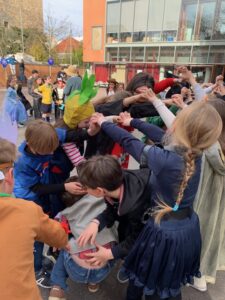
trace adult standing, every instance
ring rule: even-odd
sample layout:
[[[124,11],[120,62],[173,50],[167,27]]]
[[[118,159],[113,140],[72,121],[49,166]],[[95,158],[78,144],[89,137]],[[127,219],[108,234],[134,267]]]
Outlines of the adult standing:
[[[34,118],[37,119],[41,118],[41,112],[40,108],[41,104],[41,96],[34,92],[34,91],[37,87],[36,84],[36,80],[39,76],[39,72],[36,70],[32,70],[32,74],[29,78],[27,82],[28,92],[31,97],[32,95],[33,101],[33,106],[34,114]]]
[[[65,96],[67,97],[75,90],[79,90],[81,89],[81,85],[82,81],[80,77],[78,75],[79,72],[76,66],[71,65],[66,69],[64,70],[67,75],[69,78],[66,83],[66,85],[64,91]]]

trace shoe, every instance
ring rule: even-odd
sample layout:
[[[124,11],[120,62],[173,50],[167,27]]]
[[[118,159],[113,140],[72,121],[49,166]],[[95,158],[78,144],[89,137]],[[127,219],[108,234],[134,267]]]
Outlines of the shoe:
[[[54,263],[52,259],[49,258],[51,257],[43,256],[42,263],[43,270],[47,272],[47,273],[51,273],[52,270],[54,266]]]
[[[48,300],[66,300],[65,295],[64,297],[64,292],[59,286],[56,286],[52,287],[52,288],[50,292]]]
[[[129,278],[127,274],[123,269],[119,269],[118,273],[117,274],[117,279],[120,283],[124,284],[122,283],[125,283],[129,281]]]
[[[51,247],[49,247],[47,251],[43,253],[43,256],[51,261],[55,264],[57,259],[59,255],[60,250],[59,252],[58,250],[54,252],[53,253],[53,248]]]
[[[41,287],[46,289],[50,289],[51,287],[50,281],[50,277],[49,273],[48,273],[45,271],[42,270],[38,273],[37,273],[35,277],[36,277],[36,284]]]
[[[96,293],[99,289],[99,284],[96,284],[88,283],[88,289],[90,293]]]
[[[23,128],[25,125],[21,123],[16,124],[18,125],[18,128]]]
[[[190,285],[193,289],[194,288],[199,291],[203,292],[207,291],[207,285],[206,281],[205,276],[203,276],[199,278],[195,277],[194,278],[194,284],[190,284],[189,287]]]

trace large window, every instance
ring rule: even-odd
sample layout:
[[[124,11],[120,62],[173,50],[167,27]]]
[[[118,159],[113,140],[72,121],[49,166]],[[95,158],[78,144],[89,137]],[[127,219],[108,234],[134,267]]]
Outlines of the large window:
[[[107,48],[106,57],[106,61],[114,62],[118,61],[118,49],[117,47],[115,48]]]
[[[161,47],[160,52],[160,57],[159,61],[161,62],[168,63],[173,63],[174,61],[174,52],[175,48],[173,47]]]
[[[196,30],[195,39],[198,40],[210,40],[212,36],[212,32],[214,20],[215,13],[216,1],[202,0],[200,0],[199,3],[198,17],[198,21],[196,26]]]
[[[196,18],[197,8],[197,1],[193,0],[183,0],[182,4],[180,20],[179,40],[190,41],[194,38],[194,31]]]
[[[132,53],[132,62],[143,62],[144,60],[144,47],[135,47],[131,49]]]
[[[130,54],[131,48],[129,47],[120,47],[119,50],[119,61],[124,62],[129,62],[130,60]]]
[[[213,37],[214,40],[219,39],[224,39],[225,41],[225,0],[224,0],[217,4],[219,5],[218,10],[218,15],[216,17],[215,27]]]
[[[135,7],[134,27],[133,41],[136,42],[144,42],[146,41],[145,36],[147,28],[148,14],[148,10],[149,0],[136,0]]]
[[[181,0],[169,0],[165,1],[165,5],[163,25],[163,34],[162,38],[164,41],[168,41],[172,42],[172,41],[176,40],[177,33],[179,20],[181,4]]]
[[[146,50],[145,61],[148,62],[158,62],[159,48],[160,47],[147,47]]]
[[[211,46],[210,51],[209,59],[209,63],[213,63],[217,64],[217,63],[221,64],[225,64],[225,51],[224,46]]]
[[[134,3],[136,3],[132,0],[121,0],[121,15],[120,40],[122,42],[128,42],[126,43],[132,42],[133,23],[134,17]]]
[[[157,42],[161,40],[161,33],[163,25],[164,5],[164,0],[150,0],[149,10],[148,27],[148,33],[147,37],[149,38],[149,41]]]
[[[200,64],[204,64],[208,63],[208,55],[209,47],[207,46],[194,46],[193,49],[192,58],[191,62],[194,63]]]
[[[118,42],[119,37],[119,33],[120,15],[120,1],[118,0],[114,1],[111,1],[107,3],[107,43],[114,43]]]
[[[191,51],[191,47],[181,46],[183,47],[176,47],[175,62],[178,63],[189,63],[190,61]]]

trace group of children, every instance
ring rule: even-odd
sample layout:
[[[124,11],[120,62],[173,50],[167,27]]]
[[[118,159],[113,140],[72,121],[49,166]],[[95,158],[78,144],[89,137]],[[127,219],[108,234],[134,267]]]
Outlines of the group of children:
[[[45,213],[59,221],[68,234],[70,240],[68,246],[61,250],[52,271],[46,266],[43,259],[44,240],[36,239],[34,246],[34,266],[37,285],[48,288],[51,284],[49,300],[66,300],[67,282],[68,277],[76,282],[87,283],[90,292],[96,292],[99,288],[98,284],[105,279],[119,259],[125,260],[123,266],[119,273],[129,280],[126,300],[141,300],[143,295],[149,300],[164,299],[182,300],[181,285],[194,284],[194,279],[201,278],[201,247],[205,252],[204,235],[202,246],[199,219],[193,207],[201,214],[209,214],[197,206],[204,206],[205,195],[199,188],[207,185],[209,178],[204,178],[207,157],[217,158],[220,175],[219,183],[224,182],[224,141],[224,118],[218,105],[218,99],[207,101],[195,101],[188,106],[178,95],[165,103],[154,94],[177,81],[170,79],[160,84],[155,84],[153,78],[147,74],[142,73],[137,75],[128,86],[130,95],[102,105],[106,107],[95,108],[90,100],[96,95],[97,91],[94,87],[94,76],[84,76],[80,90],[75,91],[66,99],[64,117],[53,126],[48,122],[37,120],[28,123],[25,134],[25,140],[19,148],[20,154],[14,165],[14,197],[34,202],[42,208]],[[109,147],[102,148],[98,146],[106,138],[117,144],[140,164],[140,168],[136,170],[123,169]],[[145,116],[147,109],[149,117],[159,115],[167,131],[148,122],[141,121],[136,115]],[[144,143],[136,138],[126,129],[131,127],[141,131],[147,138],[148,143]],[[193,81],[190,71],[183,67],[180,71],[184,80]],[[175,104],[179,110],[176,117],[164,104]],[[50,105],[47,101],[43,103],[47,121]],[[49,95],[49,80],[42,91],[42,95]],[[225,240],[220,237],[214,246],[220,249]],[[113,114],[110,105],[117,106],[117,117]],[[75,166],[78,176],[68,177]],[[221,254],[218,249],[217,258],[223,263]],[[195,199],[198,194],[204,199],[200,202]],[[193,88],[203,91],[196,84],[192,82]],[[86,155],[84,153],[84,141],[87,141]],[[220,223],[223,224],[223,214],[220,213]],[[219,269],[216,262],[212,271]],[[217,206],[224,206],[222,199]],[[212,220],[211,228],[215,225],[216,220]],[[100,111],[108,111],[105,117]],[[212,173],[210,180],[215,180]]]

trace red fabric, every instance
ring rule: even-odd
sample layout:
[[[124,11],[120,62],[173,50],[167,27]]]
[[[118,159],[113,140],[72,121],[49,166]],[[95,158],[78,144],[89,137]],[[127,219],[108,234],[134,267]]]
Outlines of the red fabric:
[[[155,93],[157,94],[163,91],[169,87],[171,87],[174,83],[174,78],[169,78],[165,79],[159,82],[155,83],[154,90]]]
[[[111,153],[111,155],[113,155],[117,157],[120,164],[123,169],[128,169],[129,161],[129,154],[117,143],[115,143]],[[121,128],[123,128],[129,132],[132,132],[134,129],[131,127],[125,127],[120,125]]]
[[[67,220],[64,220],[60,222],[61,227],[65,230],[66,234],[67,234],[71,233],[69,225]]]

